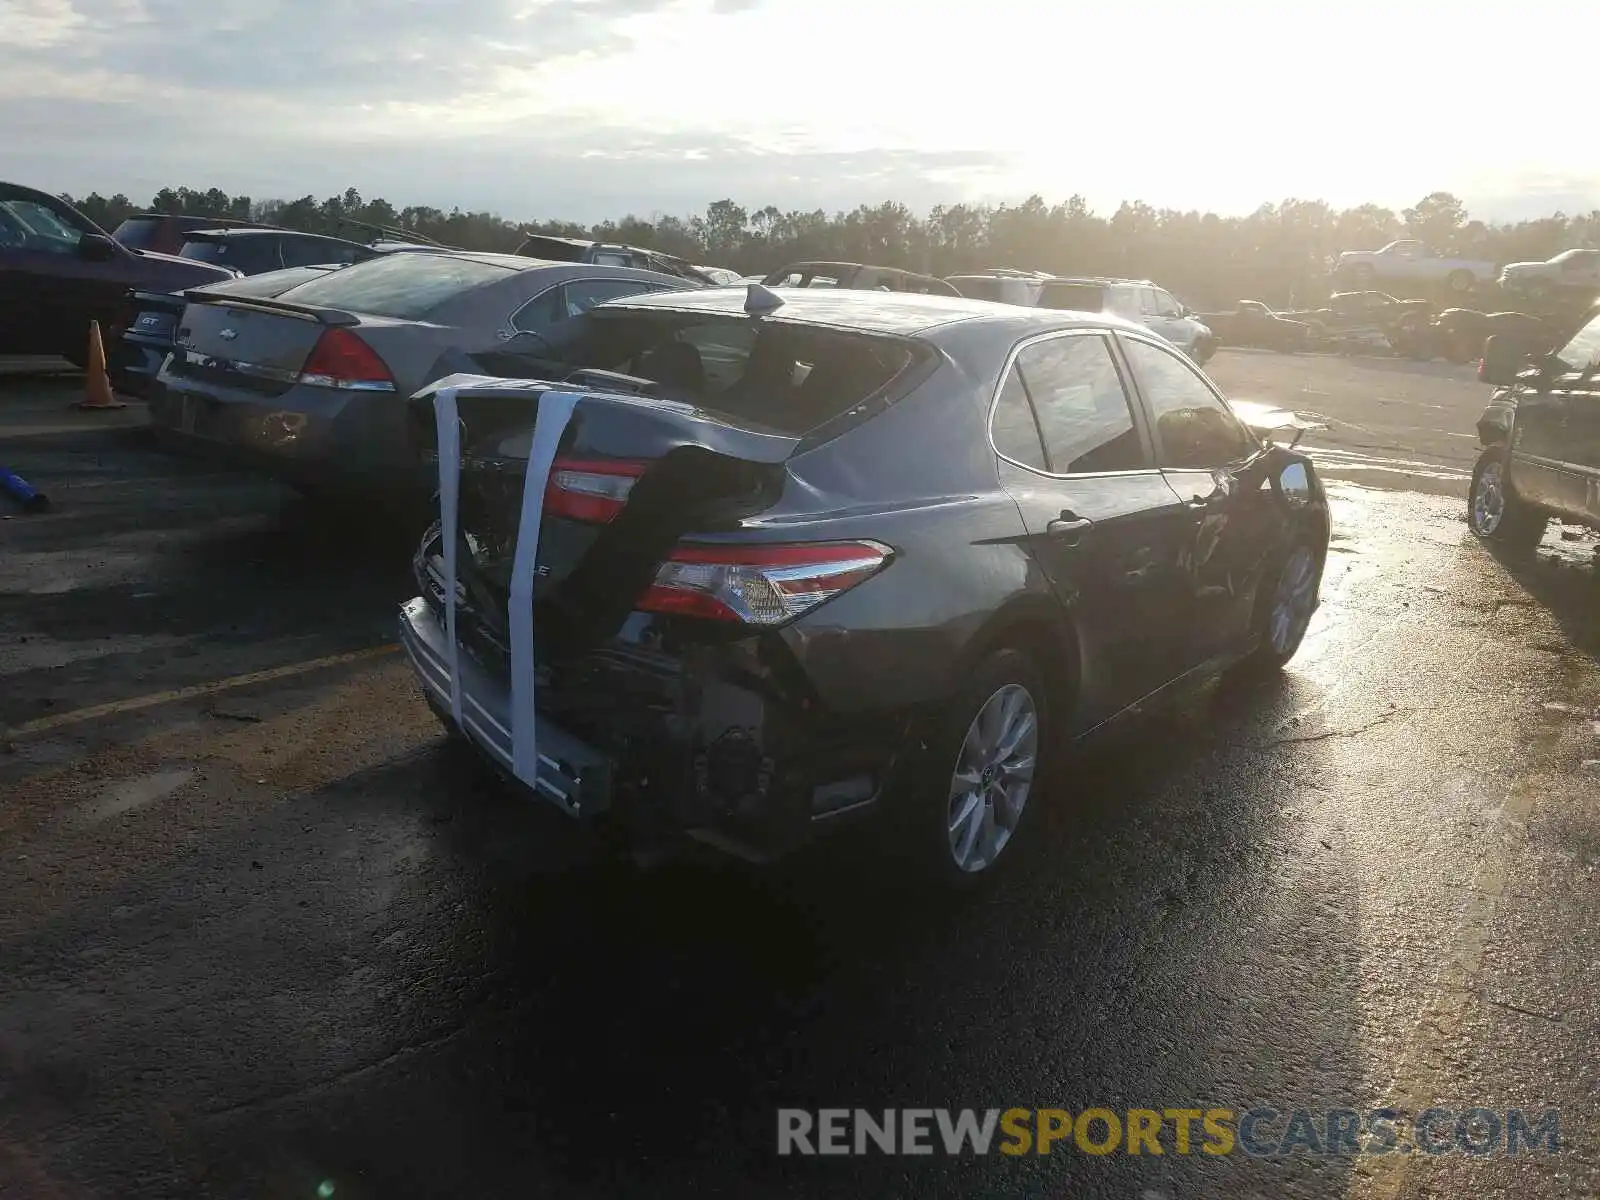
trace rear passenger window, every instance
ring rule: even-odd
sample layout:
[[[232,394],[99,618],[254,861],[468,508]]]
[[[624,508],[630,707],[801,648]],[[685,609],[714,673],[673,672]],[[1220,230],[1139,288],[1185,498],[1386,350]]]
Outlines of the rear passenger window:
[[[991,428],[995,448],[1002,456],[1024,466],[1043,471],[1047,469],[1039,432],[1028,397],[1020,378],[1017,368],[1014,364],[1008,371],[994,410]]]
[[[1028,346],[1017,357],[1016,368],[1034,409],[1043,439],[1048,470],[1058,475],[1145,469],[1150,465],[1133,422],[1127,396],[1106,339],[1097,335],[1074,335],[1055,338]]]

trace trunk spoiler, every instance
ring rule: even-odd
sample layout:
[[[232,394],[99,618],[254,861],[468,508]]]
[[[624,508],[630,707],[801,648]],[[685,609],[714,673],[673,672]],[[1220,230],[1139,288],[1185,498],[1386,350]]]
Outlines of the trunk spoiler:
[[[183,292],[184,299],[191,303],[219,304],[232,308],[256,309],[275,314],[337,327],[355,326],[361,324],[359,316],[344,310],[266,297],[246,296],[233,296],[223,293],[211,293],[196,289]]]

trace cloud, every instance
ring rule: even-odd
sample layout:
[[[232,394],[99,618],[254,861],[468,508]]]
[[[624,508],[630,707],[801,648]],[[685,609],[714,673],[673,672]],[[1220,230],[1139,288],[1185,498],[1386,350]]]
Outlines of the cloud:
[[[21,0],[21,17],[0,29],[0,56],[28,52],[27,67],[64,76],[106,71],[161,88],[212,95],[264,97],[278,104],[290,98],[302,107],[317,102],[376,104],[427,98],[438,101],[473,91],[487,75],[509,69],[525,71],[574,55],[613,53],[630,45],[618,24],[671,7],[671,0],[417,0],[402,6],[342,3],[331,0],[208,0],[202,9],[187,0]]]
[[[1111,210],[1126,196],[1161,206],[1243,212],[1286,194],[1401,206],[1441,186],[1493,211],[1593,208],[1600,184],[1549,111],[1580,110],[1582,74],[1555,78],[1537,98],[1493,96],[1417,141],[1319,138],[1297,107],[1259,103],[1260,97],[1344,86],[1315,76],[1316,63],[1365,46],[1364,25],[1338,25],[1320,57],[1269,52],[1229,31],[1259,14],[1253,0],[1218,0],[1199,17],[1173,0],[1156,0],[1168,38],[1148,41],[1149,9],[1094,5],[1072,17],[1074,45],[1139,44],[1146,77],[1159,79],[1171,119],[1152,125],[1128,106],[1126,66],[1114,56],[1078,56],[1067,86],[1050,70],[994,71],[989,64],[1018,61],[1017,28],[1037,29],[1047,50],[1062,29],[1053,0],[985,0],[982,14],[944,22],[896,0],[387,0],[0,0],[0,160],[11,179],[74,193],[121,191],[141,201],[165,185],[212,186],[261,198],[358,190],[393,201],[587,220],[633,212],[697,210],[718,197],[791,208],[848,208],[892,197],[919,208],[964,198],[1086,195],[1094,207]],[[1382,90],[1340,94],[1344,127],[1383,128],[1394,100]],[[1494,179],[1471,180],[1484,145],[1496,146]],[[1109,103],[1115,120],[1079,120],[1085,98]],[[1216,114],[1250,110],[1251,125],[1224,129]],[[884,73],[861,64],[892,61],[905,68]],[[1430,62],[1456,61],[1440,47]]]

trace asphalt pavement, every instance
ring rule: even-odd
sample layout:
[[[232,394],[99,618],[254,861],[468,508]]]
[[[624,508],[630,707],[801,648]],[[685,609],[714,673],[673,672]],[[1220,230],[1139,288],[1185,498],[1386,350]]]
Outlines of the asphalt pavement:
[[[1335,531],[1322,608],[1302,652],[1281,679],[1259,688],[1215,687],[1095,748],[1050,782],[1040,840],[993,889],[962,902],[929,900],[868,837],[851,837],[767,870],[692,860],[645,872],[618,862],[558,814],[503,791],[450,751],[391,647],[394,605],[407,596],[408,533],[351,525],[265,482],[165,455],[143,441],[138,414],[69,413],[69,382],[0,380],[0,460],[49,493],[54,511],[0,520],[0,1197],[702,1196],[1271,1198],[1600,1196],[1600,988],[1600,592],[1591,540],[1554,527],[1534,558],[1499,562],[1469,536],[1461,503],[1485,390],[1462,367],[1224,350],[1207,370],[1233,394],[1301,411],[1334,493]],[[1303,1110],[1559,1110],[1557,1153],[1247,1154],[1090,1155],[1063,1140],[1048,1155],[779,1157],[778,1109],[1245,1109]]]

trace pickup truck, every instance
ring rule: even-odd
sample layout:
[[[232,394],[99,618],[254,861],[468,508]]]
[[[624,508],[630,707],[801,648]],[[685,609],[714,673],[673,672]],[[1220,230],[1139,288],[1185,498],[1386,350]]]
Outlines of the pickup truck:
[[[1222,345],[1255,347],[1293,353],[1308,348],[1313,328],[1306,322],[1289,318],[1275,312],[1259,300],[1239,300],[1232,311],[1212,312],[1195,314],[1195,318],[1209,328]]]
[[[1339,255],[1336,273],[1362,286],[1375,281],[1400,281],[1410,284],[1443,284],[1455,293],[1467,293],[1476,286],[1494,282],[1499,272],[1497,264],[1487,261],[1442,257],[1417,239],[1400,239],[1374,251],[1347,251]]]

